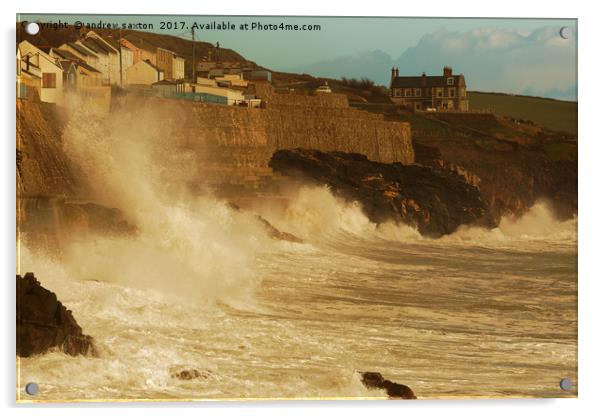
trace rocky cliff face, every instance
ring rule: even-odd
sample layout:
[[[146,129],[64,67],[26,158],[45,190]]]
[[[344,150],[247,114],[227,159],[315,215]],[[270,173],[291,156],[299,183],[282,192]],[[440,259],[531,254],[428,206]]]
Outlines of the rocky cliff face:
[[[504,215],[521,215],[538,200],[547,200],[561,219],[569,218],[577,213],[577,139],[573,136],[568,136],[537,127],[516,125],[492,115],[447,114],[437,116],[444,118],[444,125],[438,124],[428,134],[417,130],[414,140],[416,162],[443,172],[456,172],[480,190],[491,217],[497,222]]]
[[[380,223],[391,220],[415,226],[423,235],[436,237],[453,232],[459,225],[474,223],[489,223],[485,205],[478,190],[467,182],[460,176],[451,172],[438,172],[428,167],[398,163],[388,164],[370,161],[364,155],[301,149],[276,151],[269,164],[275,171],[285,175],[305,178],[320,184],[327,184],[335,194],[346,199],[360,202],[365,213],[373,222]]]
[[[63,151],[61,139],[65,116],[55,105],[43,103],[33,103],[17,99],[16,141],[17,157],[17,192],[19,196],[43,195],[64,196],[73,197],[78,191],[79,184],[74,168]]]
[[[82,328],[78,325],[70,311],[63,306],[54,293],[44,288],[35,277],[33,273],[26,273],[24,277],[16,275],[16,304],[17,356],[26,357],[46,352],[51,348],[55,347],[70,355],[87,355],[96,353],[91,337],[83,334]]]

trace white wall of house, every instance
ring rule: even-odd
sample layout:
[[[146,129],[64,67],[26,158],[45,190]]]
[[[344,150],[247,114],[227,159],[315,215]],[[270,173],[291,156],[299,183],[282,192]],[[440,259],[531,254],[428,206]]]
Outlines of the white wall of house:
[[[120,70],[119,51],[94,31],[90,31],[86,34],[86,38],[92,38],[96,39],[111,51],[107,56],[107,70],[108,78],[111,84],[120,84]]]
[[[139,62],[129,67],[126,72],[127,85],[150,85],[154,83],[163,79],[163,72],[158,70],[144,61],[139,61]]]
[[[175,56],[174,57],[172,62],[173,66],[172,72],[173,74],[173,78],[177,80],[185,78],[185,74],[184,70],[185,66],[185,59],[181,57]]]
[[[134,52],[130,49],[124,46],[121,46],[121,61],[122,81],[124,85],[127,85],[127,69],[134,65]]]
[[[40,99],[42,102],[55,103],[59,105],[63,103],[63,71],[53,58],[36,47],[27,41],[23,41],[18,45],[21,51],[21,55],[24,56],[29,54],[37,59],[36,65],[39,66],[42,77],[42,83],[40,91]]]
[[[108,83],[111,78],[110,67],[109,58],[110,60],[109,54],[105,54],[100,52],[96,53],[97,59],[95,66],[88,62],[91,65],[101,72],[103,80]],[[80,46],[93,53],[95,53],[91,49],[85,46],[82,42],[78,40],[75,43]]]

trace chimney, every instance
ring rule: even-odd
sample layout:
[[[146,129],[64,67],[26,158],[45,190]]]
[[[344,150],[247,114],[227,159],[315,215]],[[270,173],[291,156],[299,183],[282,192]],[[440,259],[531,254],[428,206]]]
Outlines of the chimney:
[[[452,68],[448,66],[445,66],[443,69],[443,75],[446,77],[451,77],[452,75]]]
[[[396,67],[395,72],[396,77],[399,77],[399,71],[398,67]]]
[[[422,72],[421,80],[421,84],[424,88],[426,85],[426,73],[424,72]]]

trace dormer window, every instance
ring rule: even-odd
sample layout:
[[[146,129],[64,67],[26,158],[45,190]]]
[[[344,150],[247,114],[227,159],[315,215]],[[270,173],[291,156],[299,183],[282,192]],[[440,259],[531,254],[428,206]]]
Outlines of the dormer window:
[[[447,80],[447,85],[454,85],[454,81],[453,77],[448,77]]]

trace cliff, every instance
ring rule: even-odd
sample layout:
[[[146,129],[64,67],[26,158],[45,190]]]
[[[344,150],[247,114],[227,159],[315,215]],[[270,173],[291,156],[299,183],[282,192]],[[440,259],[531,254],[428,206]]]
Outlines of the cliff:
[[[61,138],[66,116],[61,109],[52,104],[42,103],[33,103],[17,99],[16,108],[17,112],[16,131],[17,169],[16,173],[17,185],[17,193],[19,197],[41,195],[71,197],[78,193],[78,180],[73,166],[63,151]]]
[[[399,119],[413,118],[412,126],[420,126],[412,130],[417,162],[443,172],[452,171],[464,176],[467,181],[477,187],[482,194],[492,218],[496,221],[505,215],[520,215],[539,200],[547,200],[560,219],[570,218],[577,213],[578,204],[577,139],[574,135],[551,131],[536,125],[519,123],[489,114],[442,114],[425,117],[407,115]]]
[[[301,177],[320,184],[327,184],[334,194],[351,201],[359,201],[366,216],[374,223],[392,221],[413,226],[423,235],[437,237],[451,233],[460,225],[480,223],[490,225],[486,215],[486,206],[479,191],[473,186],[467,183],[460,175],[450,172],[442,172],[423,166],[373,162],[362,155],[337,152],[324,152],[308,149],[278,150],[270,160],[270,166],[277,172],[294,177]]]

